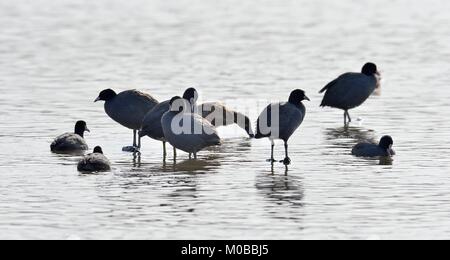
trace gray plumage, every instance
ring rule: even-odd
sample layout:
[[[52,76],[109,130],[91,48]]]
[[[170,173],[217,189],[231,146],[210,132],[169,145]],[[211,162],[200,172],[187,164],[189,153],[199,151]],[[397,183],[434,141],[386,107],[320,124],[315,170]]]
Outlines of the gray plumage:
[[[229,109],[219,102],[209,102],[198,106],[198,114],[210,122],[214,127],[227,126],[237,123],[240,127],[249,132],[249,136],[253,136],[253,131],[251,128],[250,120],[244,115]],[[170,108],[170,101],[166,101],[159,104],[147,114],[143,121],[142,128],[139,134],[141,137],[148,136],[153,139],[161,141],[166,141],[161,122],[162,117]],[[216,111],[221,111],[221,114],[213,113]],[[242,122],[237,122],[238,118],[242,119]]]
[[[359,157],[386,157],[393,156],[397,153],[392,149],[393,141],[391,137],[389,136],[385,136],[381,139],[379,144],[365,143],[360,143],[354,146],[352,150],[352,155]]]
[[[57,153],[64,153],[79,152],[88,150],[88,146],[84,138],[77,134],[73,133],[67,133],[62,135],[61,135],[54,140],[51,145],[51,151]]]
[[[111,169],[111,164],[109,160],[104,156],[102,151],[101,148],[97,147],[94,149],[94,153],[89,154],[84,157],[84,158],[80,160],[77,167],[78,171],[85,172],[95,172],[110,171]]]
[[[170,108],[170,101],[164,101],[155,106],[152,110],[148,112],[143,121],[141,130],[139,132],[139,138],[146,136],[148,136],[153,139],[163,142],[163,155],[164,159],[167,157],[166,144],[167,141],[164,134],[161,121],[162,117]],[[176,158],[176,150],[174,147],[174,158]]]
[[[299,105],[295,105],[289,102],[280,103],[272,104],[265,108],[264,110],[258,118],[257,123],[257,132],[256,137],[257,139],[264,138],[268,138],[272,140],[280,139],[287,142],[293,134],[303,122],[306,112],[305,106],[301,102]],[[261,122],[267,122],[267,126],[271,126],[271,128],[278,129],[279,134],[276,135],[277,130],[266,133],[262,132],[260,126]],[[279,121],[272,120],[272,109],[276,107],[280,108],[278,113]]]
[[[162,117],[170,108],[170,101],[164,101],[155,106],[152,110],[148,112],[143,121],[141,130],[140,130],[139,134],[141,137],[148,136],[153,139],[161,141],[165,141],[164,134],[161,121]]]
[[[375,90],[378,83],[377,79],[373,76],[368,76],[361,73],[346,73],[330,83],[326,87],[322,89],[320,93],[326,92],[321,105],[322,107],[327,106],[340,109],[347,110],[355,108],[359,106],[365,102]]]
[[[396,154],[390,154],[384,149],[375,144],[365,143],[360,143],[355,146],[352,150],[352,155],[354,155],[358,157],[371,157],[386,156],[390,156]]]
[[[167,141],[174,147],[187,153],[196,155],[196,153],[207,147],[211,146],[220,145],[221,141],[214,126],[208,121],[199,115],[188,112],[168,111],[163,116],[161,120],[164,135]],[[190,129],[185,129],[188,131],[183,133],[173,132],[180,129],[172,129],[172,124],[176,125],[177,122],[181,122],[180,127],[182,129],[190,124]],[[200,129],[199,134],[195,131]]]
[[[246,131],[246,132],[250,137],[254,137],[254,134],[252,128],[250,119],[245,115],[241,113],[227,107],[221,102],[206,102],[197,106],[197,110],[200,115],[204,118],[208,120],[213,126],[218,127],[227,126],[231,125],[236,124],[241,128]]]
[[[107,115],[121,125],[133,130],[133,147],[123,147],[123,151],[137,152],[140,148],[140,137],[139,140],[139,144],[137,144],[137,131],[141,129],[142,123],[147,113],[155,107],[159,102],[151,96],[142,92],[135,90],[129,90],[116,94],[112,89],[106,89],[100,93],[98,98],[94,101],[105,101],[104,108]]]
[[[342,75],[325,86],[319,93],[325,93],[324,97],[321,104],[321,107],[331,107],[341,109],[345,111],[344,116],[344,123],[351,122],[352,121],[348,111],[361,105],[368,99],[379,85],[379,73],[376,65],[372,63],[368,63],[364,65],[361,73],[347,73]]]
[[[75,125],[74,132],[72,133],[66,133],[57,137],[50,146],[52,152],[57,153],[76,153],[83,152],[89,148],[84,139],[84,132],[90,132],[85,121],[77,121]]]
[[[243,114],[226,107],[223,103],[219,102],[207,102],[197,106],[198,96],[198,91],[194,88],[189,88],[183,93],[183,98],[189,102],[192,111],[197,113],[208,120],[213,126],[217,127],[228,126],[233,124],[237,124],[238,126],[246,131],[250,138],[254,138],[253,128],[252,130],[251,122],[249,118]]]
[[[151,96],[142,92],[135,90],[129,90],[120,93],[112,99],[105,102],[104,108],[107,115],[115,121],[123,126],[133,130],[138,130],[141,128],[142,122],[147,113],[155,107],[159,102]]]
[[[306,100],[310,100],[305,94],[303,90],[298,89],[291,92],[288,102],[271,104],[267,107],[264,110],[258,118],[255,139],[268,138],[271,140],[271,157],[270,162],[275,163],[274,154],[274,148],[275,144],[273,140],[280,139],[284,141],[285,151],[285,159],[281,162],[288,166],[291,162],[288,152],[288,141],[293,134],[303,122],[306,112],[305,106],[303,105],[302,101]],[[273,113],[277,118],[271,118]]]

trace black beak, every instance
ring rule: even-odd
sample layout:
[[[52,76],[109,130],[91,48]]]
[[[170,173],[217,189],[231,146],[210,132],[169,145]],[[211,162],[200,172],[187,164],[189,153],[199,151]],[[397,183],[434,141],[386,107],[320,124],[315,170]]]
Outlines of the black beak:
[[[94,103],[100,101],[100,97],[97,97],[94,102]]]
[[[304,100],[311,101],[306,95],[304,98]]]

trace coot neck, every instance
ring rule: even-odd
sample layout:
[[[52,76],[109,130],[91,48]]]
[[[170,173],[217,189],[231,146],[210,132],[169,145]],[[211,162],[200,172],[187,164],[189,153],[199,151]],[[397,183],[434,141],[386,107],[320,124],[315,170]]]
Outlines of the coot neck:
[[[84,131],[86,130],[79,128],[75,128],[75,134],[76,134],[82,137],[83,139],[84,137]]]

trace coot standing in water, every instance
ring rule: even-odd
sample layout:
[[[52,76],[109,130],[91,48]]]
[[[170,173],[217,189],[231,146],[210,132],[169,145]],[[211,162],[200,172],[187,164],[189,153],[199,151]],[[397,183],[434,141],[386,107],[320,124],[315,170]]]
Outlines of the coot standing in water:
[[[129,90],[116,94],[116,92],[110,89],[106,89],[101,92],[95,102],[101,101],[105,101],[104,109],[108,116],[115,121],[125,127],[133,130],[133,146],[129,147],[124,147],[122,151],[133,152],[138,152],[140,147],[140,138],[137,138],[137,131],[141,129],[142,122],[147,113],[157,105],[158,101],[151,96],[142,92],[135,90]]]
[[[221,141],[214,126],[208,121],[199,115],[191,112],[187,100],[177,96],[171,99],[170,104],[170,110],[164,114],[161,120],[165,138],[175,148],[188,153],[190,158],[193,154],[195,159],[197,159],[197,153],[207,147],[220,145]]]
[[[321,107],[330,107],[344,110],[344,124],[347,125],[352,121],[348,111],[361,105],[368,99],[379,85],[380,76],[377,67],[374,63],[368,63],[364,65],[361,73],[345,73],[325,86],[319,93],[326,93],[321,104]]]
[[[271,104],[262,112],[257,121],[257,126],[255,139],[268,138],[271,140],[271,157],[270,161],[272,164],[275,162],[274,153],[275,140],[280,139],[284,141],[285,151],[285,159],[281,162],[288,166],[291,162],[288,152],[288,141],[292,135],[302,123],[306,113],[306,109],[302,102],[305,100],[310,101],[303,90],[298,89],[293,91],[290,95],[288,102],[277,103]],[[278,110],[277,115],[278,119],[272,117],[272,110]]]

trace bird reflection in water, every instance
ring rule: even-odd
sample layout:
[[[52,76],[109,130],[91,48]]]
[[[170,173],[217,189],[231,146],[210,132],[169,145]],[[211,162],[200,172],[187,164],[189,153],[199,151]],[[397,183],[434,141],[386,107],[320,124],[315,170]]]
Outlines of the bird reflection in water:
[[[211,156],[204,159],[194,160],[186,160],[179,162],[174,161],[171,163],[164,163],[161,170],[164,172],[181,172],[198,174],[199,173],[207,173],[213,170],[213,169],[217,169],[221,165],[219,160],[217,159],[218,157]]]
[[[380,157],[379,160],[379,165],[386,166],[392,166],[393,164],[393,158],[391,157]]]
[[[302,207],[303,205],[304,192],[302,182],[300,177],[296,176],[291,176],[287,175],[288,169],[286,166],[285,171],[285,175],[277,174],[272,171],[270,174],[262,173],[257,176],[256,185],[257,190],[261,192],[269,201],[274,202],[279,205],[281,204],[288,203],[294,206]]]
[[[142,166],[141,163],[141,153],[139,152],[135,152],[137,153],[133,153],[133,167],[138,168],[140,168]]]
[[[352,139],[355,141],[360,141],[375,140],[373,136],[374,130],[369,130],[358,127],[345,126],[343,127],[326,129],[326,132],[327,140]]]
[[[374,131],[370,130],[364,129],[357,127],[343,126],[345,127],[334,128],[330,128],[325,130],[325,134],[327,142],[330,142],[333,147],[340,148],[351,149],[355,145],[360,142],[375,142]]]
[[[273,161],[271,164],[271,175],[275,175],[275,164]],[[289,168],[289,166],[287,165],[285,165],[284,170],[284,176],[288,176]]]
[[[375,131],[371,130],[364,129],[359,127],[344,126],[344,127],[326,129],[325,134],[327,143],[328,143],[333,147],[339,149],[344,149],[349,151],[349,155],[352,148],[357,144],[363,142],[378,143],[375,135]],[[372,161],[376,160],[381,165],[387,165],[385,166],[393,165],[393,159],[389,157],[382,157],[380,158],[367,158],[368,161]]]

